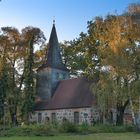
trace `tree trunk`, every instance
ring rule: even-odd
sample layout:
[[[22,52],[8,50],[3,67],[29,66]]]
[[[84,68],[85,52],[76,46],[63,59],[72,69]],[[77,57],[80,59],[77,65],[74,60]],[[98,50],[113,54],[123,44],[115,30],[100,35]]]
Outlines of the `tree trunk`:
[[[134,125],[136,125],[136,120],[135,115],[133,109],[134,111],[133,106],[133,105],[131,97],[129,97],[129,99],[131,111],[133,122]]]
[[[139,105],[138,116],[136,124],[137,128],[137,131],[140,132],[140,95],[139,97]]]
[[[123,125],[124,112],[126,107],[129,103],[129,100],[127,100],[124,105],[122,104],[117,104],[117,116],[116,125]]]
[[[116,125],[123,125],[123,121],[124,113],[124,107],[122,106],[117,106],[117,116]]]
[[[13,113],[11,114],[12,126],[17,126],[17,118],[16,113]]]
[[[11,107],[14,105],[11,105],[9,109],[10,113],[11,120],[12,126],[17,126],[18,122],[17,124],[17,111],[16,107]]]

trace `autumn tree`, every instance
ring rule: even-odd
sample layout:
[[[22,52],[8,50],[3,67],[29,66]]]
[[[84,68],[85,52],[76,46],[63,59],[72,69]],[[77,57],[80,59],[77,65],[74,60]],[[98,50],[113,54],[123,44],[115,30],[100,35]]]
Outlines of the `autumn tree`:
[[[139,55],[139,48],[136,42],[138,43],[139,41],[139,33],[138,28],[140,24],[136,17],[134,18],[136,14],[131,13],[131,14],[126,13],[122,15],[111,15],[107,16],[104,20],[99,18],[94,21],[91,25],[92,28],[97,30],[95,34],[94,35],[96,34],[100,44],[98,50],[100,55],[101,61],[101,67],[105,67],[105,71],[101,73],[100,74],[99,81],[97,84],[101,90],[99,90],[103,95],[103,97],[115,99],[118,102],[113,102],[116,103],[117,115],[117,124],[122,124],[123,122],[123,118],[124,112],[126,107],[130,101],[131,97],[137,97],[130,89],[131,85],[134,81],[139,79],[138,69],[139,65],[139,62],[137,52]],[[102,73],[107,73],[109,75],[107,79],[103,76],[102,77]],[[103,99],[104,102],[108,101],[105,99]],[[110,107],[112,105],[111,101],[110,103]],[[137,59],[137,64],[135,63],[136,61]],[[110,86],[110,88],[107,87]],[[112,82],[109,81],[111,80]],[[107,95],[109,94],[110,96]]]
[[[1,64],[0,71],[0,87],[1,93],[0,91],[1,102],[0,100],[1,117],[3,116],[4,112],[4,107],[6,107],[10,113],[10,116],[12,124],[16,125],[17,121],[17,115],[20,114],[21,110],[22,102],[24,105],[26,100],[29,104],[33,103],[33,87],[34,89],[33,80],[34,76],[33,72],[34,66],[33,59],[34,61],[34,45],[38,44],[40,47],[45,40],[43,33],[38,28],[28,27],[23,29],[21,35],[19,32],[16,28],[12,27],[3,27],[2,29],[1,27],[0,45],[0,49],[1,53],[0,58],[0,66]],[[28,109],[31,110],[31,106],[32,105],[28,106]],[[27,94],[23,94],[28,92],[28,91],[32,93]],[[29,110],[24,110],[27,111]]]
[[[5,52],[4,53],[4,55],[2,52],[2,57],[5,58],[5,61],[1,60],[2,67],[3,67],[7,66],[7,70],[4,70],[5,76],[2,73],[2,76],[6,77],[7,77],[8,85],[9,86],[5,87],[5,90],[7,90],[5,97],[6,109],[7,107],[9,110],[12,122],[14,121],[14,115],[16,114],[17,110],[19,94],[18,89],[19,88],[18,83],[20,79],[19,78],[19,74],[16,68],[16,66],[18,66],[17,60],[21,58],[22,56],[19,55],[19,53],[22,48],[20,45],[20,34],[16,28],[10,27],[4,27],[2,28],[1,28],[3,39],[2,37],[1,44],[1,51]],[[0,83],[3,85],[4,87],[4,83]],[[6,40],[4,39],[5,37],[6,39]]]
[[[99,100],[102,100],[104,110],[111,106],[117,109],[117,124],[123,124],[123,117],[125,109],[129,103],[131,97],[138,97],[130,89],[133,83],[139,79],[139,36],[140,38],[139,31],[139,14],[138,10],[139,4],[133,4],[129,6],[128,11],[127,11],[121,15],[109,15],[105,18],[97,17],[93,20],[88,22],[87,34],[81,34],[78,39],[74,40],[67,45],[65,49],[67,53],[69,49],[69,54],[73,54],[70,56],[64,55],[67,57],[69,57],[67,62],[71,67],[81,65],[83,74],[91,78],[96,76],[100,79],[97,84],[98,90],[97,94],[100,92]],[[77,61],[76,56],[82,58],[81,61]],[[114,101],[116,102],[111,102],[111,100]],[[77,69],[75,72],[77,73]]]
[[[6,42],[8,43],[7,37],[6,37],[2,35],[0,37],[1,46],[0,44],[0,53],[1,51],[0,60],[0,119],[2,119],[5,113],[4,106],[5,101],[6,101],[5,99],[7,94],[8,88],[7,89],[8,85],[8,75],[7,77],[8,70],[8,66],[6,62],[6,57],[7,47]]]

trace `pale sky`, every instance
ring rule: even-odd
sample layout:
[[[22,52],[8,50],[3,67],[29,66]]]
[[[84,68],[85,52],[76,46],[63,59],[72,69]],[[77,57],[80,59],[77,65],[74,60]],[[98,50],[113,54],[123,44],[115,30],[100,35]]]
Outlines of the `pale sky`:
[[[87,22],[88,21],[94,19],[94,17],[99,16],[104,16],[108,14],[108,13],[112,14],[116,12],[116,10],[118,14],[120,14],[124,11],[125,11],[129,3],[133,3],[140,2],[140,0],[2,0],[0,3],[0,27],[10,26],[14,26],[20,30],[25,27],[28,26],[32,26],[40,28],[44,33],[48,41],[52,26],[53,20],[54,18],[56,22],[56,27],[59,41],[67,40],[71,40],[79,36],[80,32],[86,32]]]

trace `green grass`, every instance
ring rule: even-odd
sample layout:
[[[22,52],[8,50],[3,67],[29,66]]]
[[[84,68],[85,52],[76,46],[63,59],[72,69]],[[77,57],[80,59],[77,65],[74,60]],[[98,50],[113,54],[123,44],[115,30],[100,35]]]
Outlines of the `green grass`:
[[[63,135],[54,136],[40,137],[0,137],[0,140],[140,140],[140,134],[132,133],[100,133],[96,134],[82,135],[67,135],[69,134]]]

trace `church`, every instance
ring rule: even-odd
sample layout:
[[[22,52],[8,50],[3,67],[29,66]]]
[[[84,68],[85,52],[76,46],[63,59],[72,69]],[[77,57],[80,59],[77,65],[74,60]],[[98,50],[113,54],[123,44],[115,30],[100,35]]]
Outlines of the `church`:
[[[46,59],[42,66],[38,68],[36,78],[36,102],[34,108],[34,113],[31,118],[31,122],[44,123],[50,121],[52,121],[50,122],[56,121],[60,123],[66,120],[78,124],[86,123],[90,124],[96,121],[100,120],[100,116],[99,109],[98,109],[95,97],[93,96],[92,85],[98,81],[95,79],[91,82],[82,77],[72,78],[70,78],[69,71],[63,63],[62,61],[59,44],[56,31],[55,24],[53,23],[52,31],[51,32],[49,41],[48,46],[47,58]],[[112,117],[115,118],[114,114]]]

